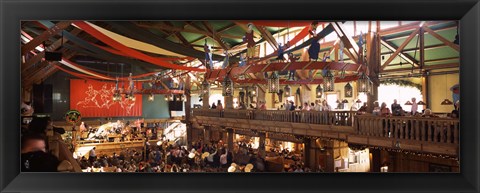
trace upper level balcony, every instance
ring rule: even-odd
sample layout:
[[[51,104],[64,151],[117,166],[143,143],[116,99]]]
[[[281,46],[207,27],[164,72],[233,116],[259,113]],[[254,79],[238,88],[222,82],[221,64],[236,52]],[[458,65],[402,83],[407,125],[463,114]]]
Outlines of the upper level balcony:
[[[368,147],[382,147],[388,149],[395,149],[416,152],[431,153],[452,156],[458,156],[459,146],[459,119],[432,117],[404,116],[376,116],[368,114],[364,115],[359,115],[354,111],[296,111],[274,110],[241,110],[227,109],[223,110],[209,109],[193,109],[193,122],[201,126],[208,126],[232,128],[236,130],[256,130],[260,132],[284,133],[293,135],[308,136],[340,140],[355,144],[364,145]]]

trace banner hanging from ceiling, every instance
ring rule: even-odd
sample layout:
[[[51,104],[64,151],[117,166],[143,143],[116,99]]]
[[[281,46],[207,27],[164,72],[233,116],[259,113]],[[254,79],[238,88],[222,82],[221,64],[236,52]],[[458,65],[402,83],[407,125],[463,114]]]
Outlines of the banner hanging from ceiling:
[[[135,100],[131,100],[122,96],[121,101],[113,101],[113,95],[115,88],[115,82],[106,82],[91,80],[70,79],[70,109],[75,109],[82,113],[82,117],[135,117],[142,116],[142,95],[138,94],[135,95]],[[136,89],[141,89],[141,83],[137,82],[135,84]],[[129,84],[126,80],[123,84],[127,90]],[[122,82],[119,82],[119,87],[122,88]]]

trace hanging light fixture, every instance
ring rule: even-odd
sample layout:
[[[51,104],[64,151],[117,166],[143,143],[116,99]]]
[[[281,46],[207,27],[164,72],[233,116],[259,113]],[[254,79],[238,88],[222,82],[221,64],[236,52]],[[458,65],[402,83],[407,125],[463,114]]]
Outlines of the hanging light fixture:
[[[443,99],[445,100],[441,102],[441,105],[453,105],[453,102],[448,99]]]
[[[115,89],[113,95],[113,101],[116,102],[120,101],[121,100],[121,96],[120,91],[118,85],[118,77],[116,78]]]
[[[208,95],[210,91],[210,85],[209,83],[205,78],[203,82],[202,81],[202,85],[201,94],[204,95]]]
[[[223,88],[222,89],[222,95],[225,96],[233,96],[233,83],[229,76],[227,75],[224,79],[222,84]]]
[[[408,101],[403,105],[411,105],[413,104],[409,101]]]
[[[154,102],[154,95],[152,94],[150,94],[148,98],[148,101],[152,102],[153,100]]]
[[[441,103],[441,105],[453,105],[453,102],[451,101],[447,98],[445,98]],[[447,75],[445,75],[445,87],[447,87]],[[445,88],[445,96],[447,96],[447,88]]]
[[[335,78],[333,74],[332,74],[330,70],[328,70],[323,78],[324,91],[326,92],[330,92],[334,91],[334,82]]]
[[[135,101],[136,99],[136,98],[133,93],[131,93],[128,98],[130,99],[128,100]]]
[[[342,103],[346,104],[344,103],[348,103],[348,100],[347,99],[343,99],[342,102]]]
[[[184,102],[186,102],[186,96],[183,94],[179,96],[180,100]]]
[[[458,22],[456,22],[457,24],[457,33],[455,37],[455,41],[454,39],[453,43],[459,45],[459,32],[458,34],[459,31]]]
[[[252,92],[251,90],[250,93],[251,97],[255,97],[257,92],[257,88],[258,89],[256,85],[255,84],[252,88]]]
[[[287,84],[284,88],[284,96],[286,97],[290,97],[291,95],[291,87],[288,85]]]
[[[419,105],[426,105],[426,103],[421,100],[418,102],[416,103]]]
[[[323,94],[323,87],[322,89],[321,85],[318,85],[316,88],[316,98],[322,98]]]
[[[358,98],[355,102],[359,104],[363,102],[359,99]]]
[[[174,101],[174,97],[175,98],[173,94],[169,94],[167,97],[168,101]]]
[[[358,92],[361,93],[361,92],[365,93],[369,92],[370,88],[369,90],[370,84],[370,80],[368,76],[364,73],[363,72],[357,81],[358,88]]]
[[[268,92],[271,93],[278,93],[279,87],[279,78],[276,72],[272,72],[271,76],[268,79]]]

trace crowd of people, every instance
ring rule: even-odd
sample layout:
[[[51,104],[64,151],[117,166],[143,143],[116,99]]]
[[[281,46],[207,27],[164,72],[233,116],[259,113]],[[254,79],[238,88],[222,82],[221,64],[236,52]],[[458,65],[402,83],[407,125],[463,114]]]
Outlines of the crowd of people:
[[[405,109],[398,103],[397,99],[394,99],[389,109],[386,102],[382,102],[380,105],[378,102],[374,102],[373,111],[367,113],[368,109],[366,101],[358,109],[356,104],[354,102],[349,110],[353,111],[357,111],[357,114],[363,114],[370,113],[374,115],[383,116],[412,116],[435,117],[439,117],[428,108],[424,109],[419,112],[418,105],[416,98],[412,98],[409,104],[410,108],[409,111]],[[287,100],[277,108],[277,110],[296,111],[294,110],[303,111],[332,111],[332,107],[328,103],[326,100],[316,100],[310,103],[306,102],[300,105],[296,105],[293,100]],[[265,101],[260,101],[257,103],[251,103],[249,107],[246,106],[244,102],[239,102],[239,103],[236,109],[243,110],[249,109],[254,110],[267,110],[266,103]],[[447,117],[455,118],[459,118],[460,104],[458,100],[454,104],[454,110],[450,113],[447,114]],[[224,108],[220,100],[218,100],[216,104],[214,102],[210,107],[210,109],[214,109],[223,110]],[[336,109],[344,109],[344,103],[339,101]]]
[[[205,144],[201,141],[192,143],[192,147],[189,151],[185,146],[181,146],[168,140],[155,145],[146,144],[146,152],[134,149],[125,149],[120,152],[109,156],[105,154],[97,156],[95,147],[90,151],[88,160],[86,156],[79,158],[80,165],[83,171],[88,172],[145,172],[149,173],[170,172],[263,172],[268,171],[268,162],[257,149],[253,149],[251,144],[243,142],[236,143],[233,150],[229,150],[223,141],[211,141]],[[309,168],[305,167],[300,157],[291,152],[286,149],[280,150],[271,148],[267,155],[271,157],[279,157],[290,160],[290,164],[286,164],[282,172],[311,172]]]

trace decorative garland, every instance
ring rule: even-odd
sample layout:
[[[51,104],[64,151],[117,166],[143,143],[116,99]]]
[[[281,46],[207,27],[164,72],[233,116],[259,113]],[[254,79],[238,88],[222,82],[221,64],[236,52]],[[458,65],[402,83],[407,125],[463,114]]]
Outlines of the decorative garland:
[[[391,79],[387,79],[385,80],[381,80],[380,83],[386,85],[396,85],[408,87],[414,87],[420,90],[420,91],[422,90],[422,86],[421,84],[417,84],[410,81],[404,80],[397,80]]]

